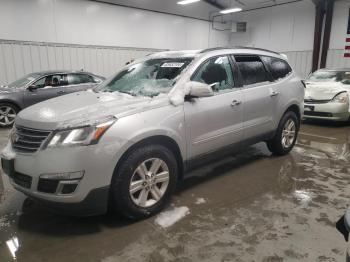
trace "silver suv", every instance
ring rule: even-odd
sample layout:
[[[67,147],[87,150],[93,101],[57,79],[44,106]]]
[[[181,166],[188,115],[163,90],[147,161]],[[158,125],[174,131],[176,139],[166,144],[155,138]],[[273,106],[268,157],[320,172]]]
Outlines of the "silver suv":
[[[220,157],[224,154],[239,151],[242,147],[262,141],[266,142],[270,150],[277,155],[287,154],[295,144],[303,111],[304,86],[289,65],[284,56],[267,50],[243,48],[227,49],[218,48],[199,51],[176,51],[153,54],[124,67],[115,75],[93,90],[69,94],[40,103],[21,111],[17,117],[7,146],[2,153],[2,166],[15,188],[32,198],[38,200],[57,211],[65,211],[72,215],[91,215],[105,212],[108,207],[127,217],[136,219],[149,216],[161,210],[169,199],[178,181],[184,178],[187,170],[211,158]]]

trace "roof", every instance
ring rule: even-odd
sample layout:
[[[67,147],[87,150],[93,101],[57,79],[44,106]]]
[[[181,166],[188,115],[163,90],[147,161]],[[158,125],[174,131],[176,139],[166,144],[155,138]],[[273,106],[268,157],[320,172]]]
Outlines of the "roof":
[[[92,73],[86,71],[70,70],[47,70],[43,71],[35,72],[33,74],[41,75],[54,74],[60,74],[65,73],[63,74],[72,73],[85,73],[97,76],[99,77],[99,76]]]
[[[318,70],[319,71],[350,71],[350,68],[337,68],[333,69],[323,68]]]
[[[249,54],[251,50],[252,55],[253,54],[262,55],[260,54],[277,56],[283,58],[284,58],[280,53],[265,49],[260,48],[244,47],[236,46],[238,47],[219,47],[209,48],[201,50],[191,50],[167,51],[159,52],[149,55],[153,58],[178,58],[193,57],[199,55],[204,55],[212,53],[220,53],[224,51],[232,51],[232,52],[236,51],[241,50],[241,52]]]

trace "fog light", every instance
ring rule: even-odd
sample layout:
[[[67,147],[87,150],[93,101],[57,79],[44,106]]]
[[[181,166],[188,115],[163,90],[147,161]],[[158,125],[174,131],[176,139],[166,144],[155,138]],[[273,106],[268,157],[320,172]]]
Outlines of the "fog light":
[[[61,194],[69,194],[73,193],[76,189],[78,185],[79,184],[64,184],[61,191]]]
[[[76,171],[76,172],[58,173],[54,173],[44,174],[40,175],[40,178],[46,179],[57,180],[72,180],[81,179],[84,175],[84,171]]]

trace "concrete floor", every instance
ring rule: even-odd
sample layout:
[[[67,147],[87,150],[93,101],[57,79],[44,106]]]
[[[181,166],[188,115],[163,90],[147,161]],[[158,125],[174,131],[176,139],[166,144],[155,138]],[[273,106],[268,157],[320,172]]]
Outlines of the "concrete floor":
[[[18,261],[100,261],[104,262],[121,261],[268,261],[344,261],[346,245],[342,237],[335,229],[335,223],[343,214],[350,200],[350,126],[341,126],[324,123],[303,124],[297,145],[289,155],[282,157],[271,157],[264,144],[255,145],[238,155],[227,158],[192,172],[192,177],[180,185],[167,210],[172,210],[176,207],[188,207],[190,213],[173,225],[164,229],[155,224],[156,216],[144,221],[130,223],[107,215],[87,218],[73,218],[58,216],[50,213],[12,189],[4,174],[0,179],[0,261],[13,261],[8,245],[20,245],[15,255]],[[2,147],[6,144],[8,130],[1,130],[0,141]]]

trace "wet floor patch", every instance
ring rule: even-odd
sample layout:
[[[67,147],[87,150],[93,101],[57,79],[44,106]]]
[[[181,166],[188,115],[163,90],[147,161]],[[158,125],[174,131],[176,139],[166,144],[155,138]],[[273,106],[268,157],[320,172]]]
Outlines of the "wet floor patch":
[[[272,157],[263,143],[248,148],[243,152],[212,163],[191,172],[190,177],[180,185],[168,207],[161,213],[144,221],[132,222],[109,215],[85,218],[75,218],[59,216],[51,213],[44,208],[12,189],[7,178],[2,175],[0,182],[0,261],[47,261],[101,261],[105,262],[124,261],[344,261],[346,244],[335,228],[335,224],[344,213],[350,201],[349,177],[350,173],[350,126],[305,124],[302,128],[296,147],[289,155],[281,157]],[[0,146],[6,146],[7,131],[0,131]]]

